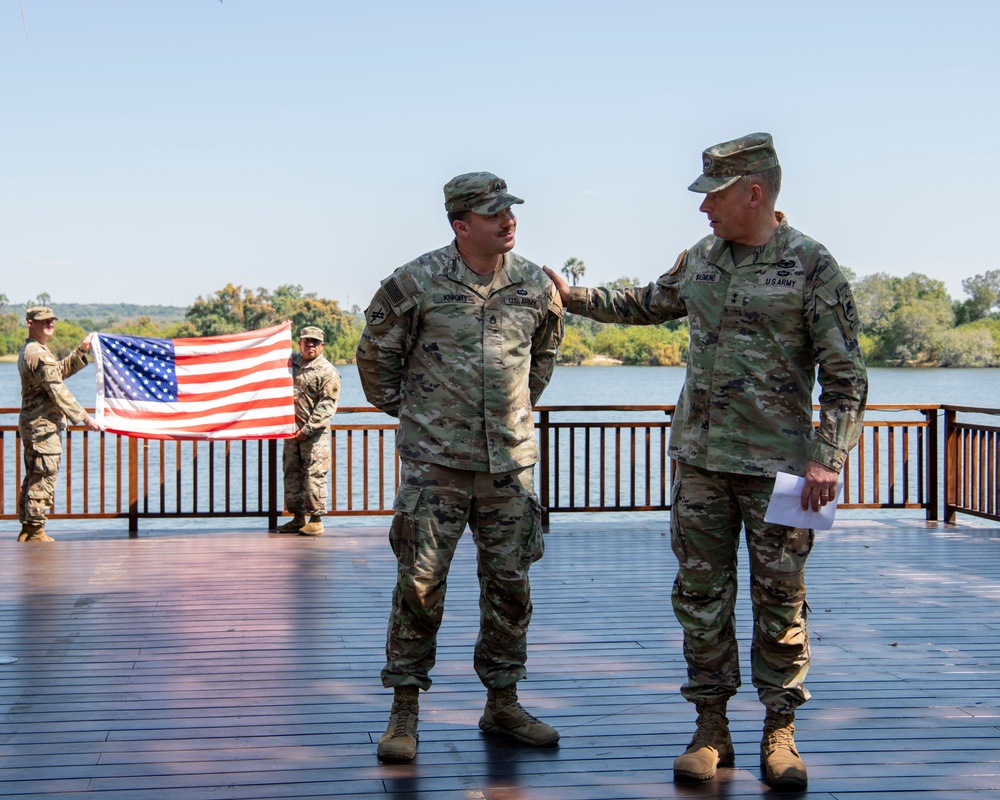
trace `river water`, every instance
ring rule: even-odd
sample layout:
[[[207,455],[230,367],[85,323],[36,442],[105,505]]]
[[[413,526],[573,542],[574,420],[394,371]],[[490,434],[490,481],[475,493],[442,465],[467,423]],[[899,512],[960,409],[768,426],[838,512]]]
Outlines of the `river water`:
[[[684,367],[645,367],[611,366],[575,367],[561,366],[556,369],[553,379],[542,398],[543,405],[675,404],[683,382]],[[1000,369],[956,369],[874,368],[869,370],[869,402],[875,404],[909,404],[938,403],[992,408],[1000,406]],[[0,407],[18,407],[20,402],[20,386],[15,363],[0,363]],[[362,392],[356,368],[352,365],[341,365],[337,367],[342,379],[341,406],[368,406]],[[92,408],[96,398],[95,377],[92,365],[67,380],[67,385],[82,404]]]
[[[681,367],[594,366],[590,367],[558,367],[550,385],[542,397],[541,405],[633,405],[674,404],[682,387],[685,370]],[[869,370],[870,385],[869,404],[946,404],[988,408],[1000,408],[1000,369],[942,369],[879,368]],[[20,400],[20,387],[15,363],[0,363],[0,408],[17,408]],[[338,369],[342,377],[341,406],[367,406],[354,365],[340,365]],[[70,378],[66,384],[84,406],[93,407],[96,395],[94,369],[89,367]],[[204,528],[204,520],[183,520],[141,521],[143,529],[164,526],[182,528],[197,525]],[[118,526],[120,521],[60,521],[60,527]],[[254,527],[260,523],[220,518],[218,528]],[[353,517],[350,524],[385,524],[385,517]],[[6,441],[5,472],[13,472],[12,438]],[[341,415],[343,422],[359,423],[371,418],[367,415]],[[562,416],[563,420],[581,416],[615,419],[616,415],[591,414]],[[4,424],[16,424],[16,417],[4,415],[0,420]],[[13,475],[6,475],[7,487],[13,486]],[[661,419],[663,413],[649,412]],[[636,421],[635,414],[627,418]],[[987,420],[995,424],[994,417]]]

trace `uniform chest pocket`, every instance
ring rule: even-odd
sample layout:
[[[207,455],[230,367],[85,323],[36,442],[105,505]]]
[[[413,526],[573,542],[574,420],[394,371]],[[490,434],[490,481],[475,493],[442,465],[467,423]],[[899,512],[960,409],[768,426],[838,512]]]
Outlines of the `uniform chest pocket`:
[[[434,305],[424,311],[421,322],[421,340],[425,348],[439,348],[450,351],[453,347],[459,351],[477,346],[482,333],[482,317],[484,312],[481,299],[470,293],[434,294]]]
[[[537,298],[531,297],[513,297],[507,296],[498,308],[488,310],[486,318],[487,328],[498,325],[505,339],[506,347],[514,349],[521,345],[530,346],[530,342],[535,332],[541,323],[542,316]]]
[[[766,320],[773,321],[781,327],[786,327],[790,317],[796,319],[801,318],[802,306],[802,283],[804,279],[801,275],[777,275],[769,273],[760,276],[756,282],[739,285],[734,282],[730,287],[725,298],[725,313],[730,316],[735,315],[752,320]]]

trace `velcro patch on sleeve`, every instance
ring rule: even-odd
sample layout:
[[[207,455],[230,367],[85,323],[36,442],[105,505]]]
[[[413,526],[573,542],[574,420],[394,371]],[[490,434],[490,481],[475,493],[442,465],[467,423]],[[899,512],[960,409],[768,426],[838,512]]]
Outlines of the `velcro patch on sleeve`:
[[[394,306],[398,306],[404,300],[406,296],[400,283],[397,277],[393,276],[383,282],[382,286],[386,293],[388,300]]]

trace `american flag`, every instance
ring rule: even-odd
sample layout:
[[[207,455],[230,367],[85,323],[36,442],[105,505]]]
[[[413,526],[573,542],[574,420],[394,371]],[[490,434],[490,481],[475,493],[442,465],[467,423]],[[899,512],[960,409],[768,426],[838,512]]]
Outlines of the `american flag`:
[[[96,422],[108,432],[153,439],[218,439],[285,438],[296,433],[291,358],[291,322],[265,329],[211,337],[167,339],[99,333],[93,340],[97,374]]]

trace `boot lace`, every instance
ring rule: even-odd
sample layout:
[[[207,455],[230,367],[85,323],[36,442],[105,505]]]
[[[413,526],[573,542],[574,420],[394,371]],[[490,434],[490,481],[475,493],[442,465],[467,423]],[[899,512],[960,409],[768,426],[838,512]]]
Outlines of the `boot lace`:
[[[407,700],[400,700],[393,704],[392,717],[394,722],[392,732],[392,737],[407,735],[412,720],[416,714],[416,710],[413,704]]]
[[[772,753],[782,749],[797,753],[794,741],[794,726],[790,721],[780,720],[770,724],[765,732],[765,737],[764,748],[767,752]]]
[[[498,690],[495,697],[494,706],[495,712],[501,712],[515,718],[522,724],[532,725],[540,723],[540,720],[532,715],[520,704],[516,690],[513,686],[504,690]]]
[[[728,727],[722,713],[712,710],[705,710],[699,714],[696,730],[689,747],[698,745],[716,748],[723,737],[723,731]]]

